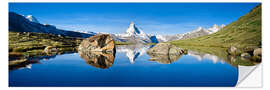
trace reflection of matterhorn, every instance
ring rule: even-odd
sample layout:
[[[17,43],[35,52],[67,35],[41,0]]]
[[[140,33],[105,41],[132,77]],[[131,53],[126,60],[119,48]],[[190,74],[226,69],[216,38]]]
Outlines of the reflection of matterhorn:
[[[211,60],[215,65],[217,62],[221,62],[223,65],[224,61],[222,59],[214,55],[201,53],[190,50],[188,51],[188,55],[192,56],[196,58],[198,58],[196,59],[200,61],[205,60]]]
[[[136,59],[142,55],[146,53],[147,49],[151,47],[148,45],[136,44],[138,45],[123,45],[116,47],[116,51],[118,52],[122,52],[127,54],[126,55],[130,61],[131,65],[132,64],[135,62],[135,58]]]

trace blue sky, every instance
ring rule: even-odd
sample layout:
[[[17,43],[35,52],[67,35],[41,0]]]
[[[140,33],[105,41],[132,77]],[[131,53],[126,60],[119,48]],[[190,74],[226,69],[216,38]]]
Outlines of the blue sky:
[[[170,34],[183,33],[188,32],[195,29],[200,26],[207,28],[211,27],[214,24],[224,24],[226,25],[236,20],[243,15],[247,13],[254,7],[259,3],[9,3],[9,11],[15,12],[19,14],[28,15],[33,15],[38,19],[40,23],[46,23],[54,25],[58,28],[69,30],[78,30],[98,32],[116,33],[120,33],[125,32],[131,21],[135,22],[135,24],[145,32],[153,34]]]

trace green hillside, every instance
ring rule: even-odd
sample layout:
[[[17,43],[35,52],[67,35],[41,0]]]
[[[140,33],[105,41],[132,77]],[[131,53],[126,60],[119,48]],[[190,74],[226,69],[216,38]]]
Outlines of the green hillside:
[[[232,23],[224,27],[224,28],[217,32],[213,34],[196,38],[181,40],[180,40],[169,42],[175,45],[182,46],[198,46],[217,47],[226,47],[235,46],[241,48],[251,48],[260,47],[261,45],[262,36],[261,35],[261,5],[259,5],[254,8],[248,13]]]
[[[59,52],[70,51],[74,51],[75,47],[79,45],[82,40],[82,38],[77,38],[62,36],[55,35],[51,34],[40,33],[26,32],[28,33],[14,32],[9,32],[9,55],[11,56],[22,55],[27,57],[30,56],[47,55],[45,54],[47,53],[43,52],[47,45],[48,46],[49,46],[57,48]]]

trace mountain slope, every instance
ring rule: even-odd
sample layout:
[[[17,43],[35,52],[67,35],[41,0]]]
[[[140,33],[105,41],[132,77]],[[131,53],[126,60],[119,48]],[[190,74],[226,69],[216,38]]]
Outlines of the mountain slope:
[[[183,46],[187,45],[192,46],[207,46],[222,47],[226,47],[235,46],[240,48],[255,47],[260,47],[261,45],[261,5],[259,5],[254,8],[248,13],[232,23],[226,26],[217,32],[213,34],[195,38],[183,40],[172,41],[171,43],[176,45]]]
[[[31,15],[24,17],[23,15],[19,15],[19,14],[13,12],[9,12],[9,31],[16,32],[30,32],[43,33],[47,33],[51,34],[67,36],[74,37],[82,37],[84,38],[92,36],[94,34],[81,33],[79,32],[69,31],[58,29],[55,26],[47,24],[42,24],[38,22],[38,20]]]

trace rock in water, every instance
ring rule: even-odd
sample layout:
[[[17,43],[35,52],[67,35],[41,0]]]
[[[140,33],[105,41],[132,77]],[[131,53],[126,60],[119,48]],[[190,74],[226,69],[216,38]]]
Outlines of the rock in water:
[[[177,47],[171,44],[167,43],[159,43],[157,44],[153,47],[148,50],[147,53],[152,54],[171,54],[180,55],[184,53],[184,50]]]
[[[170,64],[177,61],[177,59],[178,61],[181,56],[182,55],[176,55],[170,54],[172,55],[166,54],[152,54],[148,53],[148,55],[152,58],[148,60],[151,61],[155,61],[161,64]]]
[[[147,53],[147,54],[152,58],[148,60],[151,61],[155,61],[162,64],[169,64],[178,60],[185,51],[184,50],[177,47],[168,43],[158,43],[158,44],[148,50]]]
[[[105,52],[113,52],[114,54],[115,50],[115,43],[112,37],[108,34],[99,34],[101,35],[96,35],[83,40],[79,46],[78,50],[84,52],[92,51]]]
[[[253,53],[254,56],[261,56],[262,52],[262,49],[260,48],[258,48],[254,50]]]

